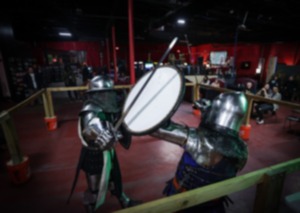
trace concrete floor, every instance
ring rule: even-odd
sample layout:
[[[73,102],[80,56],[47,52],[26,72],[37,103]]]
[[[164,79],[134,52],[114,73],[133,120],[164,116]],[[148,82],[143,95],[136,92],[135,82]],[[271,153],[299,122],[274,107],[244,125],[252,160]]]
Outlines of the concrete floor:
[[[73,180],[81,146],[77,133],[77,115],[82,106],[82,102],[71,102],[58,98],[55,102],[55,113],[58,119],[58,129],[54,131],[47,131],[44,121],[44,112],[42,106],[27,107],[17,112],[13,116],[19,139],[22,152],[29,157],[32,176],[27,183],[20,185],[12,184],[7,174],[5,164],[9,159],[8,150],[0,150],[0,194],[1,212],[17,213],[23,211],[32,212],[70,212],[75,213],[85,212],[81,202],[86,185],[83,172],[81,172],[70,204],[66,204]],[[117,152],[121,167],[125,193],[136,199],[140,199],[145,202],[155,200],[163,197],[162,192],[166,181],[170,179],[174,174],[182,152],[181,148],[173,144],[148,136],[133,137],[131,148],[127,151],[117,144]],[[276,116],[267,116],[264,125],[257,125],[254,120],[250,121],[252,128],[250,138],[247,142],[249,150],[249,157],[246,166],[238,175],[244,174],[252,171],[300,157],[300,136],[294,133],[299,132],[300,125],[292,126],[296,130],[292,135],[284,125],[285,117],[291,113],[290,109],[281,106]],[[235,203],[228,208],[227,212],[236,213],[241,212],[245,213],[252,212],[255,193],[255,187],[250,188],[229,196]],[[192,113],[191,103],[183,102],[173,117],[174,121],[192,126],[198,126],[199,118]],[[291,175],[287,176],[282,196],[295,192],[300,191],[299,171]],[[110,212],[120,209],[118,202],[111,194],[107,194],[106,203],[96,212]],[[282,203],[279,212],[287,212],[287,207]]]

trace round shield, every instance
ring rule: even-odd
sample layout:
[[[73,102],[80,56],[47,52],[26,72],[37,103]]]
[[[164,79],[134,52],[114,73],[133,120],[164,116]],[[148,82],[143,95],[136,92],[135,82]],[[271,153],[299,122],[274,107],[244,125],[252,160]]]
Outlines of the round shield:
[[[127,113],[124,119],[123,123],[127,130],[134,135],[139,135],[148,134],[154,131],[158,128],[168,119],[172,116],[180,104],[183,94],[184,88],[184,84],[182,76],[176,68],[169,66],[163,66],[145,74],[135,85],[129,93],[123,108],[123,114]]]

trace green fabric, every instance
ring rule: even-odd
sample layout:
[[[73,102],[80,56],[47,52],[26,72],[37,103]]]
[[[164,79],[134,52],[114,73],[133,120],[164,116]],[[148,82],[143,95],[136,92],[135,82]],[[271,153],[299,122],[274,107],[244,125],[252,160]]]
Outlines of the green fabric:
[[[107,121],[106,116],[104,112],[98,112],[97,117],[102,121],[106,121],[106,119]]]
[[[103,152],[104,162],[107,162],[106,171],[102,171],[106,173],[105,180],[105,193],[101,194],[101,196],[98,200],[96,204],[95,209],[99,208],[103,203],[104,203],[107,191],[109,181],[110,177],[110,175],[112,167],[112,159],[114,156],[114,151],[112,148],[111,150],[105,151]]]
[[[105,172],[104,170],[102,170],[102,174],[105,173],[105,180],[104,182],[105,192],[100,195],[100,198],[98,198],[95,206],[95,210],[99,208],[105,201],[106,196],[109,182],[110,178],[111,170],[113,165],[112,164],[112,160],[114,156],[114,151],[112,148],[111,150],[103,151],[103,162],[106,162]],[[101,121],[105,121],[109,120],[110,117],[105,115],[107,114],[103,112],[98,112],[97,115]]]

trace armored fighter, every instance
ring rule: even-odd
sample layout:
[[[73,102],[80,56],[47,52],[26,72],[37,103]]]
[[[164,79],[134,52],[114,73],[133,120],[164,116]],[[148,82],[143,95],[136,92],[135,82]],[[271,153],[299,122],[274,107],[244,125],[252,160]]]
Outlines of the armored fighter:
[[[202,120],[198,128],[192,128],[170,122],[163,128],[161,128],[152,134],[154,136],[182,146],[185,150],[178,165],[175,177],[168,181],[163,193],[168,196],[210,184],[230,178],[234,177],[245,165],[248,155],[247,145],[239,138],[239,130],[243,120],[247,107],[247,101],[244,93],[234,92],[229,93],[222,93],[213,100],[211,106],[207,108],[202,114]],[[225,212],[224,201],[229,201],[223,197],[185,210],[184,212]]]
[[[123,191],[121,173],[115,149],[111,148],[104,151],[101,149],[99,145],[107,143],[114,143],[118,141],[127,149],[129,148],[131,141],[131,135],[122,127],[117,131],[113,131],[113,126],[120,115],[120,108],[125,97],[119,94],[113,88],[114,85],[112,80],[105,76],[95,76],[89,83],[89,88],[87,92],[87,100],[79,114],[78,133],[83,145],[81,151],[80,157],[72,190],[73,192],[79,172],[82,169],[85,173],[88,187],[84,194],[83,202],[88,213],[89,212],[93,212],[104,203],[105,197],[108,190],[110,190],[112,194],[116,196],[123,208],[139,204],[141,201],[135,201],[129,198]]]

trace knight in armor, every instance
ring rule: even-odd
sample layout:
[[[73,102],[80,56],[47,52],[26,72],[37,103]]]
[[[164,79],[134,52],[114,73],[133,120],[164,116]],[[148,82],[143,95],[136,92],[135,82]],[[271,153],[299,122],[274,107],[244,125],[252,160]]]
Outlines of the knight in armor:
[[[175,177],[168,181],[163,193],[168,196],[214,183],[230,178],[235,177],[237,173],[245,166],[248,155],[248,151],[246,143],[239,138],[239,130],[245,115],[247,108],[247,101],[245,95],[239,92],[232,92],[228,93],[222,93],[213,100],[210,107],[203,105],[202,119],[200,125],[196,128],[187,127],[170,121],[164,128],[161,128],[152,134],[154,136],[182,146],[185,150],[178,165]],[[216,213],[225,212],[224,202],[229,201],[228,197],[224,197],[193,207],[184,210],[184,212],[193,212]]]
[[[74,190],[80,169],[85,172],[88,188],[84,193],[83,202],[88,213],[89,212],[93,212],[103,204],[108,190],[119,200],[120,204],[123,208],[139,204],[141,202],[130,199],[123,191],[122,186],[122,179],[116,151],[113,147],[104,151],[100,147],[101,144],[110,142],[114,143],[118,140],[124,148],[128,149],[131,142],[131,136],[122,126],[118,131],[114,131],[113,125],[115,124],[120,116],[121,112],[122,101],[124,101],[125,96],[123,92],[123,99],[117,91],[113,89],[113,81],[106,76],[95,76],[89,83],[89,88],[87,92],[87,98],[82,109],[79,114],[78,133],[83,145],[81,151],[79,162],[77,168],[75,179],[73,185],[71,195]]]

